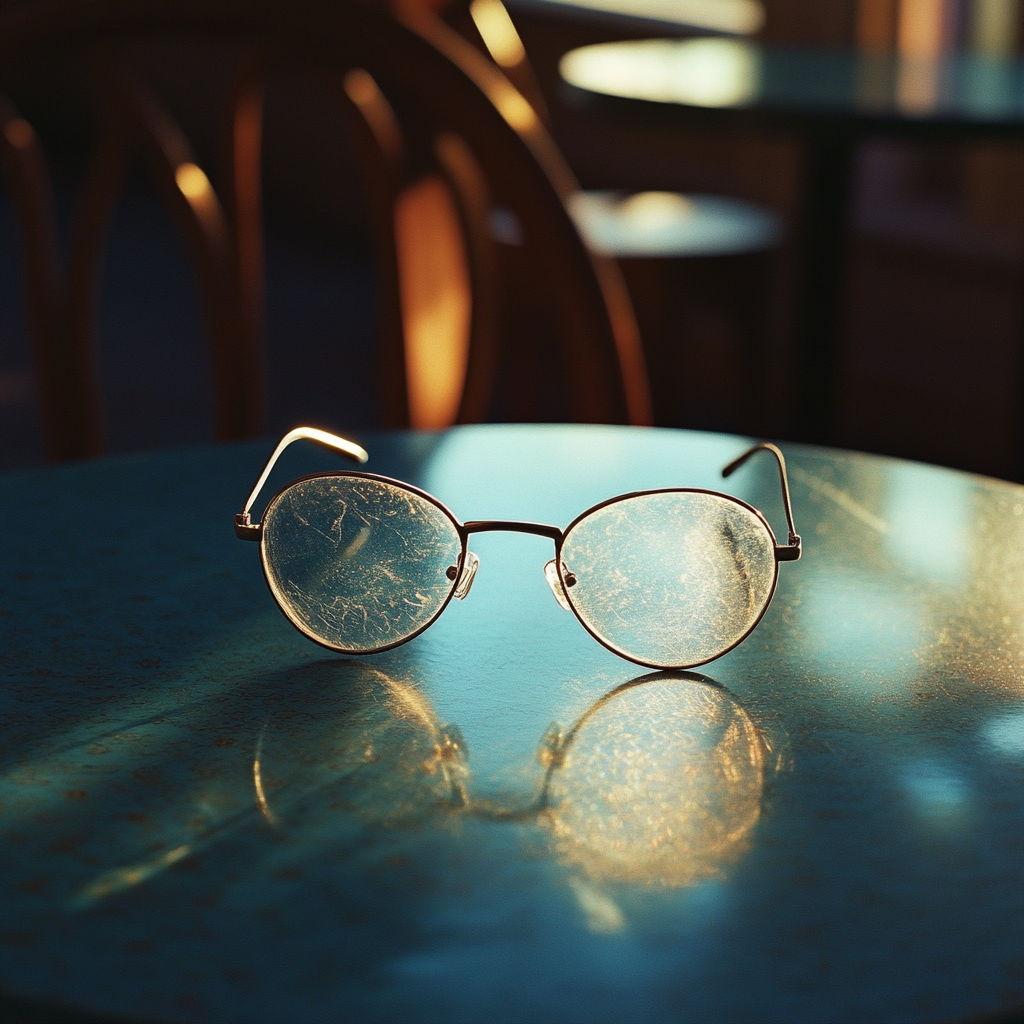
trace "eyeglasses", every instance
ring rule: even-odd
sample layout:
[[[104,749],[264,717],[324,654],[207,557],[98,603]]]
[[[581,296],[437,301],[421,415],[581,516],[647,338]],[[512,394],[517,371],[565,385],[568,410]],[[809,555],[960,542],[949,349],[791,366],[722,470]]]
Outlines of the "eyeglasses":
[[[789,542],[780,546],[762,512],[737,498],[701,488],[673,488],[635,492],[608,499],[582,513],[566,529],[529,522],[475,521],[462,524],[438,499],[409,484],[359,471],[308,475],[285,486],[270,500],[260,523],[251,523],[250,510],[282,452],[297,439],[310,439],[362,463],[369,457],[360,446],[316,428],[300,427],[286,434],[274,451],[234,524],[238,538],[260,542],[263,569],[271,593],[288,619],[307,637],[326,648],[353,656],[389,650],[416,637],[438,618],[452,598],[466,598],[480,563],[468,545],[471,534],[504,531],[546,536],[554,540],[555,556],[543,569],[555,598],[599,642],[622,658],[653,668],[691,668],[722,656],[745,639],[763,617],[776,587],[779,562],[800,559],[802,541],[794,529],[784,457],[772,443],[756,444],[722,470],[727,477],[758,451],[769,451],[777,459]]]

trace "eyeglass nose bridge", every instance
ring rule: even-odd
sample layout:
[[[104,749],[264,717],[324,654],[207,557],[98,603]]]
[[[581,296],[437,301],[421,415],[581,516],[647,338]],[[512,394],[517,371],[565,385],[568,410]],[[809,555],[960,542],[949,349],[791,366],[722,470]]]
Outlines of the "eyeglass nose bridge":
[[[474,533],[497,532],[514,532],[547,537],[555,542],[557,552],[565,535],[561,528],[549,525],[528,522],[506,521],[472,521],[463,525],[464,539]],[[477,556],[467,550],[466,563],[454,593],[455,597],[461,599],[467,595],[479,564]],[[545,567],[544,571],[546,579],[560,605],[567,610],[571,609],[565,597],[564,591],[553,559]]]
[[[474,533],[495,532],[515,532],[548,537],[558,545],[563,540],[563,531],[560,527],[529,522],[507,521],[472,521],[464,524],[463,531],[467,536]]]

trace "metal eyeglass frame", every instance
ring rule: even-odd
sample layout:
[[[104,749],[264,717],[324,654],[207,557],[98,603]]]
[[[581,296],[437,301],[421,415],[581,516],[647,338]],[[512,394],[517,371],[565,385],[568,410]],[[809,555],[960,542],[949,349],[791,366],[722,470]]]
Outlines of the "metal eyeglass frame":
[[[445,610],[453,597],[463,599],[468,595],[480,561],[468,547],[470,534],[491,532],[514,532],[547,537],[555,543],[555,557],[544,566],[545,577],[560,607],[572,612],[586,631],[607,649],[631,662],[655,669],[689,669],[716,659],[740,644],[757,626],[770,604],[777,584],[779,562],[799,560],[803,544],[794,526],[785,460],[781,451],[768,441],[753,446],[723,468],[722,477],[728,477],[758,451],[769,451],[776,459],[788,532],[788,544],[778,544],[770,525],[760,510],[734,496],[702,488],[658,488],[617,495],[589,508],[579,515],[564,529],[550,525],[519,521],[485,520],[463,523],[438,499],[414,485],[380,475],[358,472],[310,474],[289,482],[271,498],[268,508],[284,493],[297,483],[310,479],[339,477],[371,479],[415,494],[437,507],[452,523],[460,538],[461,548],[458,563],[446,572],[453,586],[435,614],[411,633],[396,641],[362,650],[335,647],[312,636],[280,601],[275,600],[288,620],[308,639],[329,650],[355,656],[381,653],[414,639],[435,622]],[[706,494],[733,502],[753,513],[765,527],[773,543],[775,570],[771,588],[759,615],[736,641],[712,657],[684,665],[664,666],[640,659],[617,648],[593,631],[573,604],[568,592],[576,583],[576,577],[563,565],[561,557],[563,542],[577,524],[596,511],[613,503],[637,497],[665,493]],[[243,511],[234,516],[234,530],[238,539],[261,542],[261,562],[266,580],[273,596],[267,571],[262,522],[252,523],[250,511],[277,461],[286,448],[299,439],[310,440],[337,451],[362,465],[369,459],[367,452],[359,445],[317,428],[297,427],[284,436],[270,457],[244,505]]]

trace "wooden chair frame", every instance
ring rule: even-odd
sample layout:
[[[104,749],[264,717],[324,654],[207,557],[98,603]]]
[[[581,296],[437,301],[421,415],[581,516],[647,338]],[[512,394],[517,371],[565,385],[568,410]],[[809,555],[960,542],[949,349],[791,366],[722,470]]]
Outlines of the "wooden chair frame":
[[[332,84],[353,126],[375,229],[386,422],[394,427],[408,424],[393,217],[394,196],[404,179],[409,152],[428,152],[456,198],[467,246],[473,293],[470,357],[458,421],[480,420],[486,413],[495,367],[497,281],[488,221],[491,188],[511,198],[537,260],[538,280],[549,287],[568,375],[571,415],[582,421],[651,423],[650,401],[640,341],[627,292],[614,264],[588,254],[562,202],[578,186],[530,105],[497,69],[454,30],[410,7],[395,16],[360,3],[306,0],[299,7],[262,0],[82,0],[29,6],[0,18],[0,63],[32,47],[67,41],[90,52],[97,82],[97,141],[76,214],[66,266],[62,267],[46,161],[34,131],[5,96],[0,95],[0,162],[15,201],[21,239],[28,312],[49,458],[62,459],[98,454],[104,444],[95,354],[95,313],[99,270],[107,228],[132,158],[140,152],[186,243],[198,280],[210,337],[218,438],[250,437],[262,428],[265,372],[262,338],[262,241],[260,163],[263,88],[275,68],[292,64],[312,66]],[[242,44],[244,52],[230,97],[220,200],[182,132],[121,57],[126,45],[140,38],[219,36]],[[388,102],[374,106],[352,86],[354,69],[370,75]],[[411,125],[422,141],[407,146]]]

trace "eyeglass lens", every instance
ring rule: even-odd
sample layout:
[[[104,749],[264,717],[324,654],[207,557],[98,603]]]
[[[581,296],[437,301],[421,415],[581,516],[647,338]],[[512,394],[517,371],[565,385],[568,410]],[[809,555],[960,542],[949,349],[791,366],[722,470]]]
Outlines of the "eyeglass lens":
[[[598,508],[570,528],[562,544],[563,579],[571,572],[576,581],[564,591],[581,621],[606,645],[628,658],[656,667],[690,667],[711,660],[737,644],[756,624],[772,594],[777,570],[772,537],[760,518],[744,506],[725,497],[706,493],[678,491],[624,497]]]
[[[334,649],[352,653],[377,650],[402,642],[429,624],[444,606],[455,585],[448,571],[459,563],[462,544],[456,525],[439,507],[413,492],[381,480],[359,477],[327,476],[300,480],[281,493],[268,507],[263,518],[263,562],[268,582],[276,600],[296,626],[319,642]]]

